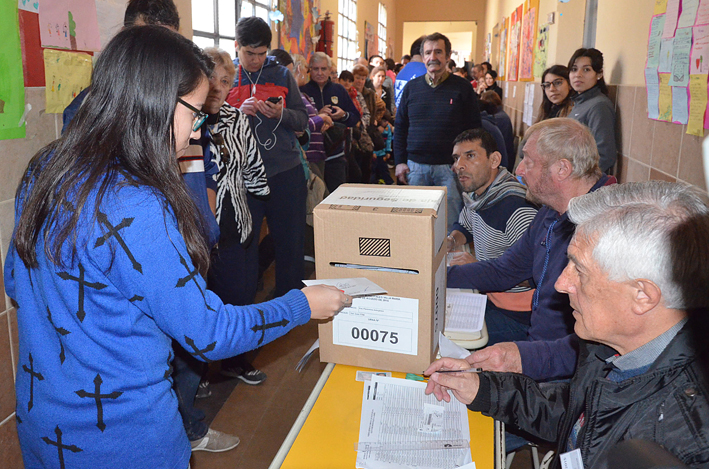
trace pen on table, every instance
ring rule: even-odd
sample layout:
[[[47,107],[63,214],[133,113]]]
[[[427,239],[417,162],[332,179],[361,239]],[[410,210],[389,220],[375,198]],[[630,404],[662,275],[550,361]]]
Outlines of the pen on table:
[[[459,370],[438,370],[433,373],[479,373],[483,371],[483,369],[481,368],[475,367],[477,368],[471,368]]]

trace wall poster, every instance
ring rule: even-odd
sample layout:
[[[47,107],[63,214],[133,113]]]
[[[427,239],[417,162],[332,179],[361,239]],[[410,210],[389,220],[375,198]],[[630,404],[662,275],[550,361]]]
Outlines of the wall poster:
[[[520,5],[512,14],[510,18],[510,33],[508,52],[508,60],[506,80],[511,81],[517,81],[519,69],[520,49],[521,31],[523,11],[523,5]]]

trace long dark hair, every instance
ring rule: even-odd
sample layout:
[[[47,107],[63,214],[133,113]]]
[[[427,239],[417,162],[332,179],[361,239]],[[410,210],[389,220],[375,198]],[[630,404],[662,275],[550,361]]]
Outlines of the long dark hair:
[[[542,93],[542,101],[540,105],[537,122],[543,121],[552,117],[567,117],[573,106],[571,98],[575,93],[569,82],[569,69],[562,65],[555,65],[543,71],[541,82],[544,83],[547,74],[552,74],[563,78],[566,82],[569,88],[569,94],[559,106],[559,110],[556,115],[552,115],[552,109],[554,105],[547,96],[544,89]]]
[[[61,247],[68,242],[72,247],[71,262],[76,254],[76,226],[88,197],[95,197],[94,222],[106,191],[117,184],[119,172],[125,174],[138,184],[150,187],[165,199],[172,209],[194,265],[204,272],[209,266],[209,255],[199,212],[182,178],[176,158],[176,145],[173,124],[177,98],[192,93],[211,73],[213,64],[191,41],[162,26],[138,26],[122,30],[111,40],[98,58],[92,77],[91,91],[62,137],[40,150],[30,162],[26,174],[17,191],[17,201],[22,207],[13,242],[26,267],[38,267],[36,248],[40,234],[44,237],[45,254],[56,265],[65,265]]]
[[[585,57],[590,58],[592,69],[597,73],[603,73],[604,60],[603,55],[600,51],[594,48],[581,48],[576,50],[569,61],[568,68],[570,70],[578,58]],[[609,92],[603,76],[597,81],[597,86],[600,88],[601,92],[608,96]]]

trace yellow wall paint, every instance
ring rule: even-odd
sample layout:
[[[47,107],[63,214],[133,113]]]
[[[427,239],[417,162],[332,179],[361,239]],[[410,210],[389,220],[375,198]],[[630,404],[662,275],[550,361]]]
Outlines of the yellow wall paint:
[[[598,9],[598,23],[596,37],[596,47],[604,54],[604,69],[606,81],[613,84],[632,85],[645,85],[644,70],[646,59],[649,28],[655,2],[650,0],[599,0]]]
[[[439,32],[449,37],[452,43],[452,49],[460,51],[470,51],[475,57],[475,50],[477,31],[477,23],[470,21],[452,21],[448,22],[407,22],[403,24],[403,50],[401,55],[409,54],[411,44],[418,38],[423,35]],[[393,58],[398,62],[402,56],[398,56]],[[470,60],[469,54],[465,60]]]
[[[403,43],[403,22],[425,22],[472,21],[477,22],[477,32],[475,40],[474,59],[477,63],[482,56],[486,34],[492,28],[485,25],[486,5],[493,0],[441,0],[434,2],[427,0],[396,0],[400,7],[397,12],[396,22],[399,33],[396,37],[395,54],[395,59],[409,52],[411,43]]]

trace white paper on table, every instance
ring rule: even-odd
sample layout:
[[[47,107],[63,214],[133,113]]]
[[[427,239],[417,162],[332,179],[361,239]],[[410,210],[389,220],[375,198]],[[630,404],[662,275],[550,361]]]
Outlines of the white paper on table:
[[[325,285],[334,286],[342,291],[347,295],[354,297],[368,296],[371,295],[385,294],[388,292],[365,277],[361,278],[326,279],[308,280],[303,280],[303,282],[306,286],[321,285]]]
[[[439,353],[441,357],[447,357],[459,359],[464,359],[472,353],[470,351],[456,344],[441,333],[439,333]]]
[[[438,441],[470,441],[470,437],[467,407],[455,399],[448,403],[436,399],[433,394],[427,396],[424,392],[427,383],[410,380],[373,376],[371,381],[364,383],[359,439],[359,443],[373,443],[393,446]],[[468,466],[472,461],[469,445],[463,449],[450,449],[371,451],[358,451],[356,467],[360,469],[402,469],[412,467],[419,469],[451,469]],[[426,413],[425,408],[432,406],[443,406],[445,428],[440,432],[430,432],[419,431]]]
[[[486,295],[473,293],[456,291],[455,289],[447,289],[446,295],[447,310],[451,311],[447,314],[445,330],[452,332],[476,332],[482,330],[484,323],[485,310],[487,299]]]

